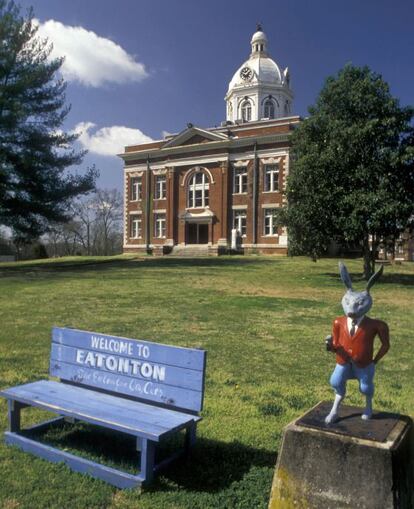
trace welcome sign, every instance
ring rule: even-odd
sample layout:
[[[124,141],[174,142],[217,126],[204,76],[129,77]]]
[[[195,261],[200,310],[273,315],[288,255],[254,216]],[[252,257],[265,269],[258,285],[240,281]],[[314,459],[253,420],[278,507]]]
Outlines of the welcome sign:
[[[202,385],[202,374],[200,370],[204,365],[204,352],[191,349],[123,338],[64,328],[54,328],[52,334],[52,344],[50,373],[62,379],[140,398],[155,400],[165,404],[176,406],[197,405],[201,398],[201,391],[195,391],[193,387]]]
[[[92,350],[76,349],[76,363],[82,365],[94,368],[104,368],[109,371],[135,376],[139,376],[160,381],[165,381],[165,375],[166,367],[145,361],[143,362],[134,357],[134,353],[139,358],[148,359],[150,356],[150,350],[149,346],[138,343],[134,345],[130,342],[114,339],[110,339],[103,337],[99,337],[92,335],[90,339],[90,346]],[[125,354],[133,358],[124,357],[103,353],[101,351]],[[136,347],[134,352],[133,346]]]

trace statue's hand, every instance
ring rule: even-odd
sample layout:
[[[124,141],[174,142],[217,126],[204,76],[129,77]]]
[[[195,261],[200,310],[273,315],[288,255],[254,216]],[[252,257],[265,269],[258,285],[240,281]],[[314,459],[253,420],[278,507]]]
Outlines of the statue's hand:
[[[325,339],[326,350],[329,351],[334,351],[333,346],[333,339],[332,335],[327,335]]]

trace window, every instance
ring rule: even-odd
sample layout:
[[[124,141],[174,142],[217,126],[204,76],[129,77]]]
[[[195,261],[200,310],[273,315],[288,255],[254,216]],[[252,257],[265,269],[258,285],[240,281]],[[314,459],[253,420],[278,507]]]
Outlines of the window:
[[[241,108],[241,114],[242,120],[243,122],[247,122],[251,120],[252,111],[251,104],[249,100],[246,100],[242,103]]]
[[[154,219],[155,233],[154,231],[155,238],[165,238],[166,236],[166,215],[164,214],[155,214]]]
[[[141,216],[136,216],[136,215],[131,217],[130,222],[130,237],[136,239],[141,238],[142,236],[142,221]]]
[[[267,99],[264,104],[264,118],[268,118],[271,119],[275,118],[275,110],[274,103],[271,99]]]
[[[142,181],[141,177],[131,177],[130,182],[130,197],[131,201],[137,201],[142,199]]]
[[[247,193],[247,169],[248,168],[245,167],[241,168],[235,168],[234,170],[233,193],[237,194],[246,193]]]
[[[276,213],[276,209],[265,209],[264,212],[264,236],[276,236],[277,234],[277,227],[275,217]]]
[[[235,210],[237,211],[233,211],[233,228],[235,229],[240,233],[242,237],[246,237],[246,226],[247,220],[246,222],[247,217],[246,212],[245,210]]]
[[[155,199],[165,199],[166,197],[166,176],[158,176],[156,177],[155,188]]]
[[[188,208],[194,208],[207,207],[209,203],[209,181],[207,175],[203,172],[196,172],[191,178],[189,183],[188,192]]]
[[[279,190],[279,167],[276,163],[272,165],[264,165],[264,192],[274,192]]]

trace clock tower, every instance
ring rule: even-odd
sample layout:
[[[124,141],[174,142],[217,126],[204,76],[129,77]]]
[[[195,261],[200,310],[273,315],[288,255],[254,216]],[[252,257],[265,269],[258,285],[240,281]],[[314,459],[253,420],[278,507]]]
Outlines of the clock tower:
[[[225,98],[227,110],[226,121],[241,123],[286,117],[291,116],[293,95],[290,85],[290,80],[288,67],[282,72],[274,60],[270,58],[267,48],[267,37],[259,24],[257,30],[253,35],[251,41],[251,53],[249,59],[244,62],[235,73],[231,81]]]

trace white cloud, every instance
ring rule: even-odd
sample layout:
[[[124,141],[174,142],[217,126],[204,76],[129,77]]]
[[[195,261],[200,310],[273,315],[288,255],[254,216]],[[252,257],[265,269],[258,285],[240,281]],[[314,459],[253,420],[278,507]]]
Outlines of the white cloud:
[[[89,152],[105,156],[113,156],[124,151],[125,146],[149,142],[153,140],[138,129],[134,129],[123,126],[118,126],[104,127],[90,134],[91,130],[96,127],[96,124],[89,122],[81,122],[75,126],[75,132],[80,133],[78,140]]]
[[[165,130],[163,130],[161,134],[162,134],[162,138],[164,139],[168,136],[170,136],[174,133],[171,133]]]
[[[62,75],[68,81],[77,81],[87,86],[98,87],[106,83],[112,82],[116,83],[137,82],[145,79],[148,75],[144,65],[137,61],[120,46],[112,41],[80,26],[67,26],[55,20],[49,20],[43,23],[36,21],[39,26],[38,35],[43,38],[47,37],[53,44],[52,57],[59,57],[64,56],[65,60],[61,68]]]

